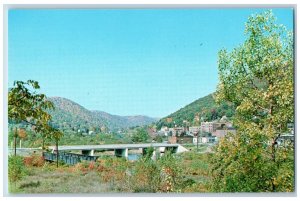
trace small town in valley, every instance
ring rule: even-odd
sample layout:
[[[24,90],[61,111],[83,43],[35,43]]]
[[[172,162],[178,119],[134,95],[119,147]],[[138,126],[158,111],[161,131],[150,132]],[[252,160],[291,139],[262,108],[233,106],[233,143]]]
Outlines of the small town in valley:
[[[5,175],[4,189],[7,196],[38,196],[77,195],[105,196],[112,194],[122,196],[137,194],[171,196],[181,194],[192,196],[240,196],[267,197],[282,196],[291,197],[296,195],[295,149],[296,145],[295,92],[295,27],[296,5],[286,5],[269,9],[265,7],[184,7],[146,8],[138,6],[118,9],[109,5],[104,8],[66,8],[57,5],[57,9],[40,7],[6,7],[5,21],[8,40],[4,49],[8,56],[4,72],[8,72],[5,105],[4,120],[4,171]]]

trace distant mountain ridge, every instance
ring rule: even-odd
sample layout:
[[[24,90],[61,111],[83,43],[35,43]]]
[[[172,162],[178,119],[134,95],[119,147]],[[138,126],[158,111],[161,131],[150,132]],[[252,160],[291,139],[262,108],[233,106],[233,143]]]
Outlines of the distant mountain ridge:
[[[113,130],[122,129],[135,126],[140,126],[150,124],[155,122],[159,119],[141,115],[133,116],[123,116],[113,115],[106,112],[100,111],[91,111],[76,103],[68,99],[60,97],[49,97],[48,99],[54,104],[55,110],[49,112],[52,116],[52,123],[61,129],[65,130],[74,131],[83,130],[86,132],[91,131],[96,131],[102,128]]]
[[[136,126],[145,125],[158,121],[159,119],[141,115],[129,116],[124,116],[114,115],[101,111],[92,111],[94,115],[105,119],[106,121],[114,123],[115,125],[120,127],[123,128]]]

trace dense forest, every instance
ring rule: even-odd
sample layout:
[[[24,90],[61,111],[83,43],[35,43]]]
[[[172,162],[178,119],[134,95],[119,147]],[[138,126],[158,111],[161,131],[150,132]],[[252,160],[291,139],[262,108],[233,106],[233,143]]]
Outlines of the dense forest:
[[[186,106],[171,114],[159,120],[156,125],[159,130],[163,126],[174,127],[174,125],[181,126],[185,126],[185,124],[192,126],[200,125],[200,121],[210,121],[218,119],[225,115],[230,118],[234,115],[235,107],[231,104],[224,102],[217,104],[213,97],[213,93],[206,96],[201,98],[200,98]]]

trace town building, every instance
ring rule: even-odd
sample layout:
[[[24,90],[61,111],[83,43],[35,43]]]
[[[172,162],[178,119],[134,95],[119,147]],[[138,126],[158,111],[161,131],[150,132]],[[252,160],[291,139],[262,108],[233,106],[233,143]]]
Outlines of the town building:
[[[212,143],[216,141],[216,140],[215,136],[203,136],[199,138],[199,142],[202,143]]]
[[[193,143],[193,137],[191,136],[183,136],[175,137],[177,136],[172,136],[168,138],[168,142],[171,144],[189,144]]]
[[[222,138],[229,133],[233,133],[234,134],[236,133],[236,129],[235,129],[231,127],[228,128],[226,127],[222,128],[217,128],[216,130],[213,134],[213,136],[216,136],[218,138]]]
[[[228,121],[227,117],[225,116],[223,116],[219,121],[207,122],[201,122],[201,131],[202,133],[206,132],[207,133],[211,133],[213,137],[214,136],[218,138],[220,138],[224,137],[227,133],[231,132],[232,133],[236,133],[236,131],[233,127],[232,123]]]
[[[189,132],[195,136],[200,132],[201,127],[199,126],[195,126],[193,127],[189,127]]]
[[[214,127],[218,127],[214,125],[214,122],[201,122],[201,131],[203,132],[212,133],[214,131]]]
[[[193,138],[193,144],[196,145],[197,145],[197,144],[199,137],[195,136]]]
[[[172,136],[183,136],[185,134],[185,130],[184,127],[174,127],[172,131]]]
[[[162,126],[164,127],[161,127],[160,131],[165,132],[166,132],[170,129],[166,126]]]

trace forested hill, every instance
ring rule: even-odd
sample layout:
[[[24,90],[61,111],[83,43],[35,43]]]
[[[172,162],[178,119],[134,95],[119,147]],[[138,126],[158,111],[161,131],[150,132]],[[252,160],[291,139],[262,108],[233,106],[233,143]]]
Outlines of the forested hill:
[[[124,116],[112,115],[108,113],[100,111],[91,111],[72,101],[68,99],[60,97],[50,97],[49,99],[54,105],[56,110],[48,112],[52,115],[52,123],[59,128],[65,131],[74,131],[83,130],[83,132],[96,131],[100,131],[101,129],[105,129],[114,130],[136,126],[146,125],[157,121],[157,119],[145,116]]]
[[[159,119],[141,115],[131,116],[124,116],[114,115],[101,111],[92,111],[94,115],[103,119],[112,125],[110,126],[112,127],[125,128],[137,126],[146,125],[153,123],[154,123],[159,120]]]
[[[223,104],[218,105],[215,101],[212,94],[207,95],[207,96],[200,98],[184,107],[173,113],[159,120],[156,124],[158,129],[159,129],[163,126],[174,127],[174,123],[178,126],[184,126],[186,120],[190,126],[200,125],[200,122],[201,116],[203,121],[209,121],[218,119],[225,115],[229,118],[233,116],[234,112],[234,107],[226,103],[221,103]]]

